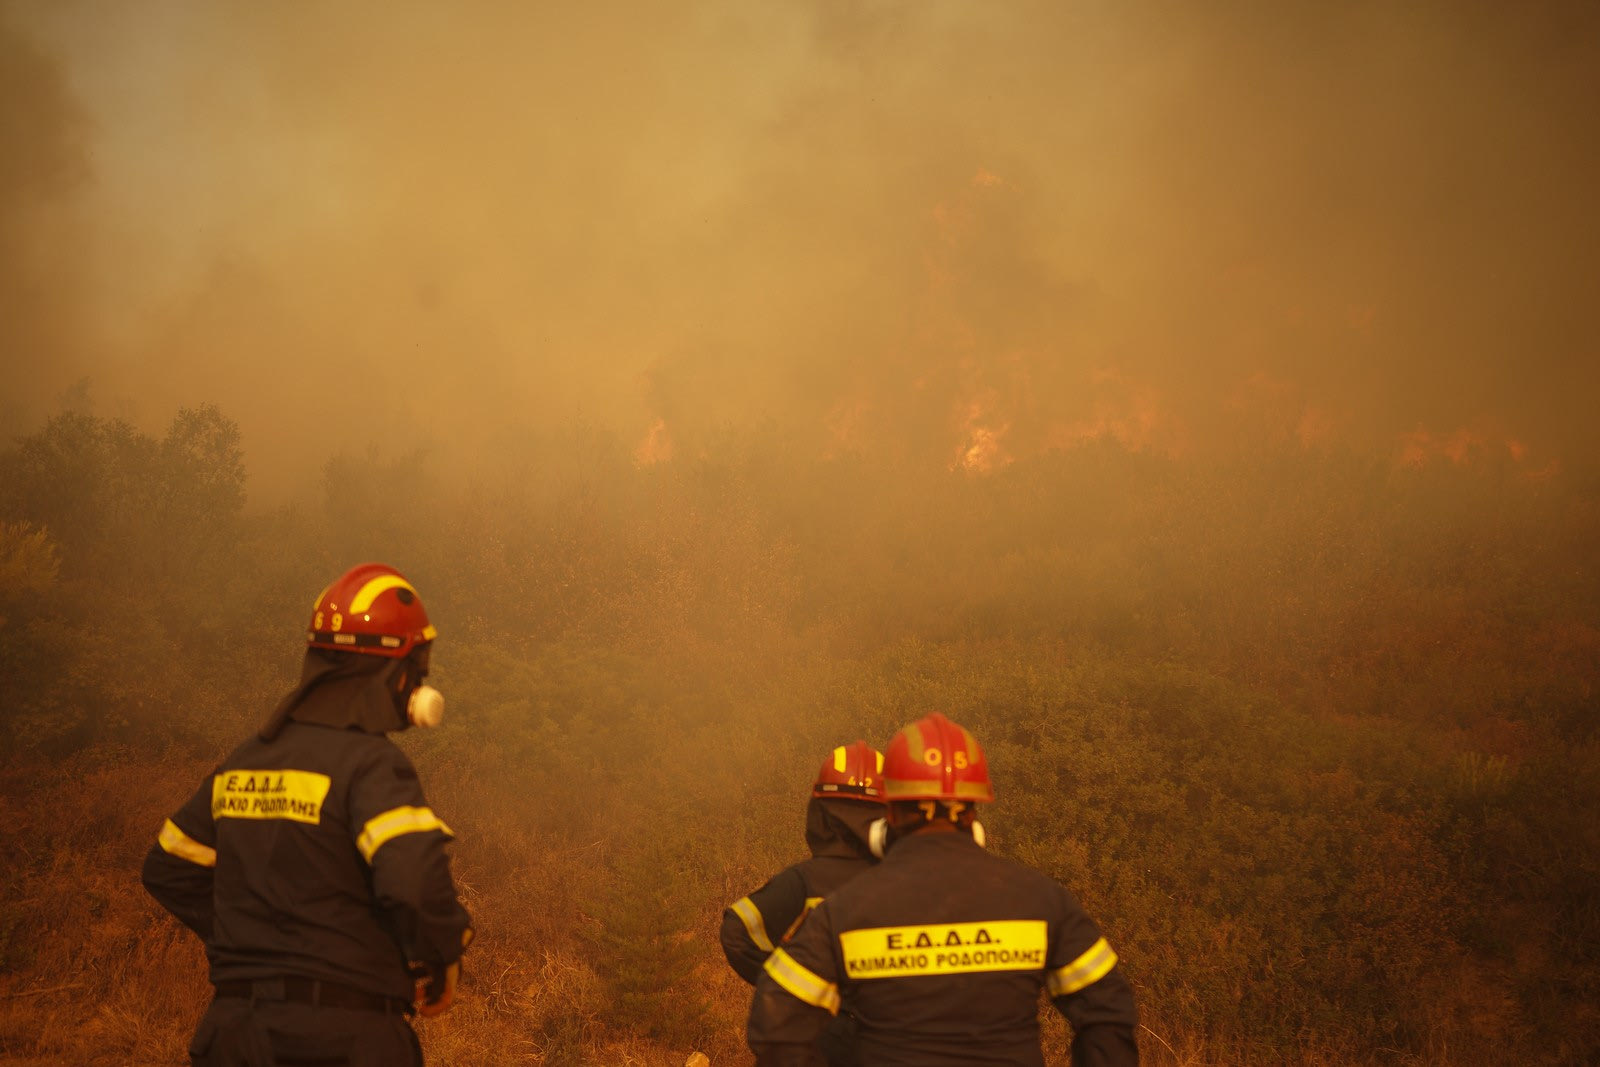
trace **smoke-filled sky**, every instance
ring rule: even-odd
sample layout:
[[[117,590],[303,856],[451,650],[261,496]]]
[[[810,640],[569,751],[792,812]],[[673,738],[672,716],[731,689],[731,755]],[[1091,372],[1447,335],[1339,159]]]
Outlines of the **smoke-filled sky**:
[[[538,428],[577,419],[615,431],[646,463],[686,455],[728,428],[776,427],[816,452],[879,452],[980,469],[1099,437],[1179,455],[1253,428],[1306,447],[1347,440],[1415,456],[1501,449],[1537,467],[1596,446],[1600,384],[1600,4],[1572,3],[1166,3],[849,0],[521,3],[0,0],[0,433],[24,433],[67,404],[160,430],[179,406],[214,402],[241,424],[255,494],[269,500],[315,478],[331,454],[424,450],[463,467]]]

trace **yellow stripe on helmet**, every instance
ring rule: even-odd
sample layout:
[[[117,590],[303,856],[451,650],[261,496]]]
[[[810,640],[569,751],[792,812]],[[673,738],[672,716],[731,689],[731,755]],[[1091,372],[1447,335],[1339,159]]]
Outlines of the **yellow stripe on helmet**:
[[[349,613],[356,614],[367,611],[379,594],[390,589],[403,588],[416,595],[416,591],[410,583],[399,575],[380,575],[366,582],[355,595],[349,607]]]
[[[920,763],[924,761],[924,753],[926,746],[919,726],[914,723],[906,726],[903,731],[906,735],[908,756],[914,761]]]
[[[957,726],[961,734],[963,742],[970,765],[975,765],[979,758],[980,754],[978,743],[972,734],[965,727]]]
[[[931,795],[942,798],[946,796],[945,787],[940,779],[898,780],[885,779],[884,794],[888,799],[921,799]],[[991,790],[984,782],[957,781],[953,785],[954,798],[986,802],[992,799]]]

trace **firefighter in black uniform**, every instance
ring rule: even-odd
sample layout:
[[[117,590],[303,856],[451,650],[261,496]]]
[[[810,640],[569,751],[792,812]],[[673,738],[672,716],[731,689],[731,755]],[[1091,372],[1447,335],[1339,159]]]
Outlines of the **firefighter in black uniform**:
[[[472,930],[456,892],[445,847],[453,834],[428,806],[411,761],[384,735],[411,725],[438,725],[444,701],[425,683],[434,631],[414,587],[390,566],[364,563],[326,588],[314,605],[301,681],[257,734],[233,751],[164,825],[144,864],[143,883],[157,901],[204,940],[216,994],[188,1050],[195,1067],[269,1067],[293,1064],[359,1067],[421,1066],[422,1052],[408,1020],[414,1009],[432,1015],[448,1008]]]
[[[876,862],[869,843],[871,828],[884,814],[882,786],[883,755],[860,741],[835,748],[819,769],[807,808],[805,837],[812,856],[787,868],[724,910],[720,939],[728,963],[743,978],[754,986],[775,946],[787,942],[807,913],[829,894]],[[822,1036],[822,1046],[829,1064],[853,1064],[849,1015],[840,1013]]]
[[[833,1012],[850,1011],[857,1020],[857,1048],[860,1061],[880,1067],[965,1067],[981,1063],[1043,1067],[1036,1011],[1041,987],[1073,1026],[1073,1067],[1119,1067],[1138,1063],[1135,1001],[1114,952],[1071,895],[1052,878],[984,851],[972,804],[993,800],[986,762],[977,742],[967,731],[936,712],[899,731],[885,753],[884,789],[889,805],[885,860],[834,892],[811,912],[789,943],[773,952],[757,985],[746,1036],[760,1067],[819,1064],[813,1043]]]

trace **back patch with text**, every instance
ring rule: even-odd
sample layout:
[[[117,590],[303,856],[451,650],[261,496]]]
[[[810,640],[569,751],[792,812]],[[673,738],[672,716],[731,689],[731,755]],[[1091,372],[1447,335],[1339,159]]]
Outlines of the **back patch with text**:
[[[282,770],[240,770],[219,772],[213,777],[212,818],[285,819],[316,825],[320,823],[321,809],[331,785],[330,777],[320,773],[286,769]]]
[[[1047,924],[1044,920],[1004,920],[998,921],[891,927],[846,931],[838,935],[848,977],[857,980],[914,975],[969,973],[991,971],[1042,970],[1046,964]]]

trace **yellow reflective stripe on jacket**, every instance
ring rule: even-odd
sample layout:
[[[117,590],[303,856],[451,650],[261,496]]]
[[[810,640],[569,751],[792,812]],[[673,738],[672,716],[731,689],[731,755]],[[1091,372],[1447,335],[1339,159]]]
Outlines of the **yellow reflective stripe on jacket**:
[[[773,952],[774,946],[766,932],[762,915],[747,895],[730,906],[734,913],[739,917],[751,939],[759,949],[765,952]]]
[[[787,943],[794,935],[810,912],[822,902],[824,897],[806,897],[804,908],[801,913],[791,924],[782,937],[782,942]]]
[[[357,841],[358,848],[368,863],[382,846],[394,838],[411,833],[439,830],[453,838],[453,832],[427,807],[402,806],[382,813],[366,823]]]
[[[798,999],[836,1015],[841,1004],[837,985],[827,981],[796,962],[781,948],[774,951],[764,964],[764,970],[783,988]]]
[[[216,867],[216,849],[204,845],[189,837],[169,819],[164,822],[158,838],[158,844],[164,851],[194,864],[205,867]]]
[[[1116,964],[1118,958],[1105,939],[1101,938],[1073,962],[1050,973],[1047,980],[1050,996],[1061,996],[1074,993],[1087,987],[1106,975]]]

